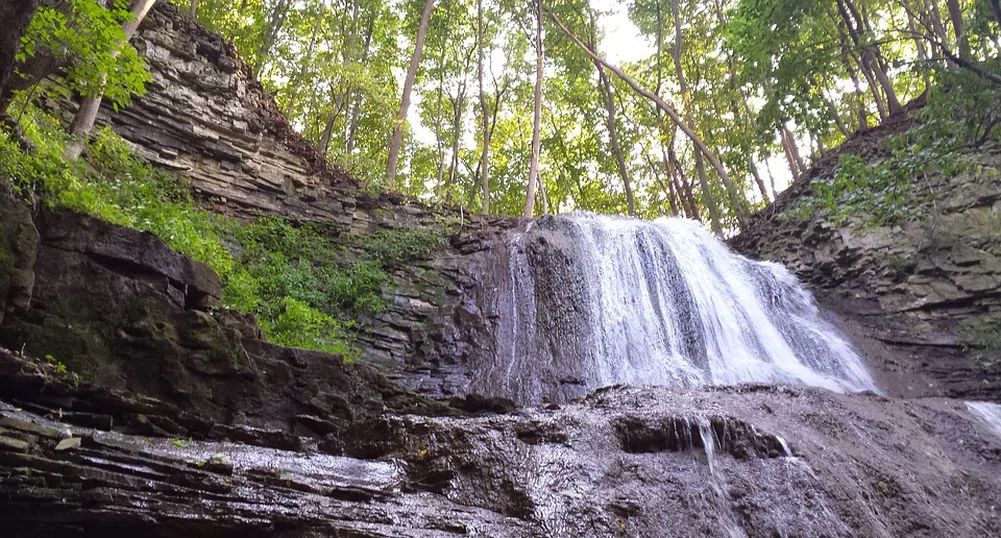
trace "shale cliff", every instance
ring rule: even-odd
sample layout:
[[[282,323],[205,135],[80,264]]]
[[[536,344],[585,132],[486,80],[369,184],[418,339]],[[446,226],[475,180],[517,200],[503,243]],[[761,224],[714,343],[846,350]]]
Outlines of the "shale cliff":
[[[886,125],[854,136],[842,147],[821,159],[771,205],[756,215],[752,223],[730,245],[750,257],[780,262],[794,271],[800,279],[812,286],[826,307],[844,317],[870,355],[872,366],[886,373],[884,381],[895,393],[912,395],[941,394],[966,398],[1001,400],[1001,375],[997,363],[1001,307],[1001,174],[1001,148],[991,144],[966,150],[962,157],[972,164],[962,172],[926,174],[908,179],[917,195],[907,202],[906,213],[913,216],[893,225],[878,225],[865,213],[846,219],[833,217],[828,210],[803,211],[817,195],[813,186],[832,180],[841,157],[859,155],[873,167],[888,157],[887,138],[914,125],[912,119],[900,117]]]

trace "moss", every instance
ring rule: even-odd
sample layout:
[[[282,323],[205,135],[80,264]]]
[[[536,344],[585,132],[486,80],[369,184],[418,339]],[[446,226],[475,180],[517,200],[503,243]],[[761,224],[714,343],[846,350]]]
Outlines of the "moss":
[[[968,343],[971,359],[985,370],[1001,372],[1001,316],[995,315],[963,330],[963,335]]]
[[[26,354],[38,357],[50,356],[55,360],[65,365],[68,372],[74,373],[83,379],[110,386],[119,386],[121,378],[119,371],[110,360],[111,351],[107,344],[106,335],[102,334],[100,328],[89,324],[73,323],[51,316],[45,316],[38,325],[16,321],[6,329],[16,334]]]
[[[886,259],[886,264],[888,275],[896,281],[901,281],[911,274],[918,265],[916,260],[909,256],[901,255],[891,255]]]
[[[231,333],[221,326],[215,318],[208,314],[201,312],[191,312],[192,319],[185,333],[185,347],[205,351],[206,357],[211,364],[224,365],[236,368],[240,366],[240,358],[239,349]]]

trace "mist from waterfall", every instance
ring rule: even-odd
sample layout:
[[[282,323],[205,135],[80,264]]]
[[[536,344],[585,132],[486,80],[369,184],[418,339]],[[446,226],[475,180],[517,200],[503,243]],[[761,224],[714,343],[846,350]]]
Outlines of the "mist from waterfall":
[[[506,277],[498,281],[497,330],[493,360],[479,366],[471,388],[477,392],[508,397],[520,402],[560,401],[613,384],[652,384],[684,387],[751,382],[799,383],[839,391],[856,391],[876,388],[861,359],[844,336],[823,318],[812,296],[785,267],[774,263],[753,261],[734,253],[693,220],[662,219],[652,222],[637,219],[584,214],[539,218],[511,240]]]

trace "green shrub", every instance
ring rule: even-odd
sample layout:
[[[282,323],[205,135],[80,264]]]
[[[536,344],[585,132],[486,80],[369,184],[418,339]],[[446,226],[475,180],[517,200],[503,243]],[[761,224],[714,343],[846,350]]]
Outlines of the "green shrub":
[[[267,336],[276,343],[346,354],[347,359],[358,357],[352,330],[356,316],[380,311],[387,306],[381,295],[390,278],[380,265],[369,258],[354,261],[342,248],[335,248],[329,233],[317,225],[296,226],[281,218],[265,218],[247,225],[201,210],[191,197],[189,187],[180,177],[156,169],[132,153],[129,144],[105,128],[89,141],[85,158],[69,164],[62,158],[66,135],[55,119],[28,105],[22,119],[25,136],[35,148],[25,153],[5,134],[0,133],[0,175],[19,195],[34,202],[65,207],[96,216],[113,223],[153,233],[171,247],[211,266],[224,281],[223,306],[256,315]]]
[[[343,323],[299,300],[285,296],[277,306],[279,311],[273,320],[262,320],[262,326],[273,342],[286,346],[309,348],[334,353],[339,353],[347,357],[356,357],[358,354],[347,331],[353,326],[352,322]]]
[[[969,343],[972,359],[983,368],[989,370],[1001,370],[1001,317],[996,316],[984,320],[977,324],[966,329],[963,334]]]
[[[426,258],[431,255],[436,248],[442,246],[443,236],[434,232],[406,229],[383,229],[362,237],[358,238],[358,242],[368,255],[387,267],[395,267],[415,259]]]

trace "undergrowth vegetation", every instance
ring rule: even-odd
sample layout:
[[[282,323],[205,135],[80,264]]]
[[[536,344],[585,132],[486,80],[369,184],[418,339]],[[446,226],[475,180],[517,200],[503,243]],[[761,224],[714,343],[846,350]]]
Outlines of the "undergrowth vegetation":
[[[997,139],[1001,130],[994,129],[1001,121],[1001,90],[967,71],[945,71],[937,74],[941,78],[931,87],[928,105],[916,112],[917,125],[905,132],[887,137],[884,143],[885,157],[876,161],[852,154],[842,155],[832,177],[815,179],[811,185],[813,195],[804,199],[789,212],[789,217],[805,220],[816,210],[824,212],[835,225],[844,226],[853,218],[859,220],[862,227],[899,224],[903,222],[922,220],[928,216],[927,202],[932,196],[926,181],[929,176],[937,174],[950,178],[961,174],[979,171],[975,161],[968,157],[965,150]]]
[[[339,236],[332,230],[316,224],[300,224],[272,216],[247,224],[199,209],[182,177],[156,169],[134,154],[126,142],[106,128],[89,141],[85,159],[67,163],[62,156],[67,137],[56,119],[29,105],[21,119],[24,136],[33,147],[24,152],[14,140],[0,132],[0,175],[13,191],[31,203],[64,207],[99,217],[107,221],[156,234],[174,249],[211,266],[224,281],[223,306],[255,315],[270,340],[279,344],[344,354],[349,360],[359,355],[353,332],[357,317],[379,313],[390,306],[384,297],[392,284],[391,271],[408,262],[429,255],[444,240],[439,233],[409,230],[382,230],[367,236]]]
[[[1001,370],[1001,317],[995,315],[984,320],[977,324],[966,329],[963,334],[971,349],[971,356],[976,363],[987,370]]]

